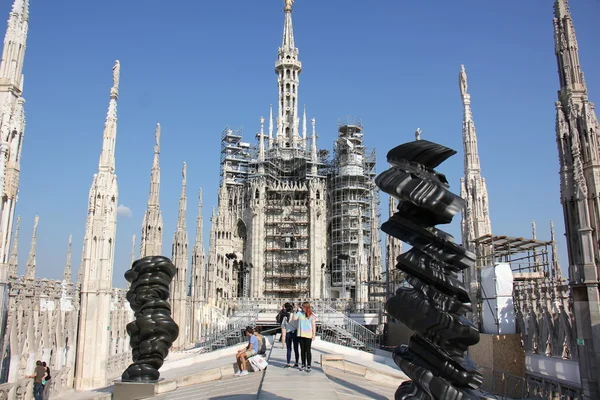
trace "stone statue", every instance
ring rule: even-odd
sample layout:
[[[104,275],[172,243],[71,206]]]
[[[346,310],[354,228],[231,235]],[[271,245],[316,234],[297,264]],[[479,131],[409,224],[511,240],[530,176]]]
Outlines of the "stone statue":
[[[158,151],[160,148],[160,142],[161,128],[159,123],[157,123],[157,126],[155,132],[155,149]]]
[[[292,11],[292,7],[294,0],[284,0],[285,2],[285,6],[284,11],[289,12],[287,11]]]
[[[185,162],[183,163],[182,172],[182,177],[185,182],[187,179],[187,166]]]
[[[415,140],[421,140],[421,132],[422,132],[420,128],[417,128],[417,129],[415,133]]]
[[[171,308],[168,302],[169,296],[170,284],[176,273],[176,269],[170,259],[162,256],[148,256],[134,262],[130,269],[125,274],[125,278],[131,285],[126,297],[135,314],[136,320],[127,324],[127,332],[130,337],[130,344],[132,348],[133,362],[122,374],[122,382],[140,382],[145,383],[156,382],[160,376],[158,369],[162,366],[170,348],[179,335],[179,327],[171,317]]]
[[[412,249],[398,256],[396,268],[404,272],[410,287],[401,287],[386,303],[387,312],[415,332],[407,345],[398,346],[393,355],[394,361],[411,380],[401,384],[394,395],[396,400],[421,399],[480,399],[477,390],[483,382],[483,377],[467,354],[468,347],[479,343],[479,332],[472,322],[466,318],[466,313],[471,311],[471,301],[466,287],[458,277],[457,272],[475,267],[475,255],[456,243],[450,235],[434,226],[450,223],[455,215],[465,207],[465,201],[448,190],[448,183],[444,175],[433,169],[457,152],[444,146],[424,140],[417,140],[396,147],[388,153],[387,160],[392,167],[378,176],[375,182],[380,189],[399,200],[398,211],[380,227],[386,233],[411,245]]]
[[[117,59],[113,68],[113,88],[118,89],[120,80],[120,63]]]
[[[461,96],[464,98],[467,93],[468,87],[467,81],[467,77],[464,65],[461,65],[461,70],[459,76],[459,85],[461,93]]]

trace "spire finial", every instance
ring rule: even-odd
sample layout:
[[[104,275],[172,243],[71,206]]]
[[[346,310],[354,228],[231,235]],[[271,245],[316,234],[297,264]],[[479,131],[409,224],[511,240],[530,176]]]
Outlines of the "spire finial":
[[[535,240],[537,240],[537,232],[536,225],[535,221],[532,221],[532,238]]]
[[[114,94],[118,95],[119,86],[120,80],[120,61],[116,60],[114,65],[113,68],[113,86],[110,94]]]
[[[291,12],[294,0],[284,0],[285,5],[284,7],[284,11],[287,12]]]
[[[421,140],[421,134],[422,132],[420,128],[416,128],[418,129],[415,132],[415,140]]]

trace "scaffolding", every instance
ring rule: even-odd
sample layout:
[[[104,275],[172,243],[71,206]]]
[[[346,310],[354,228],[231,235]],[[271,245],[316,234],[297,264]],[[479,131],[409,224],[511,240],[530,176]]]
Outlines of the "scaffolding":
[[[538,280],[539,279],[550,277],[553,273],[549,259],[549,253],[548,248],[552,246],[553,241],[541,241],[534,239],[528,239],[521,237],[497,236],[488,234],[474,240],[477,259],[476,263],[478,271],[487,266],[493,266],[499,263],[505,263],[509,264],[513,273],[513,277],[514,281]]]
[[[370,278],[372,268],[366,265],[373,255],[373,230],[379,228],[376,226],[377,206],[376,188],[374,182],[375,174],[376,156],[374,151],[368,151],[363,144],[363,126],[360,120],[353,117],[338,121],[338,138],[335,144],[333,160],[328,175],[328,202],[329,210],[328,229],[331,297],[357,298],[357,292],[361,290],[362,283]]]
[[[220,159],[221,171],[220,184],[235,185],[242,185],[246,182],[249,172],[249,165],[253,159],[253,152],[249,143],[242,141],[242,128],[233,130],[228,126],[221,132],[221,155]]]

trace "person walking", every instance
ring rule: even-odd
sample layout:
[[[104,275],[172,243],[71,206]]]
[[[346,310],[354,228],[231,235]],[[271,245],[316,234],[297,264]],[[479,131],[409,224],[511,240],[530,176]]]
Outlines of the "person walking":
[[[281,326],[282,334],[287,350],[286,358],[288,363],[283,368],[288,368],[292,367],[291,361],[292,345],[295,353],[295,361],[294,368],[298,368],[299,354],[299,343],[297,334],[298,320],[295,313],[293,313],[293,306],[289,303],[285,303],[285,312]]]
[[[301,353],[302,365],[299,370],[301,371],[311,372],[311,367],[312,356],[311,349],[312,341],[316,338],[316,316],[313,312],[309,302],[304,302],[302,305],[302,311],[297,312],[298,326],[298,333]]]

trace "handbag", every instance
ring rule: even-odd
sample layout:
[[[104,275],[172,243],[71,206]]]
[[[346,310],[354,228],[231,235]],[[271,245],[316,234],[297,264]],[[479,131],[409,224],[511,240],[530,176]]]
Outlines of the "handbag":
[[[267,368],[268,364],[268,363],[263,357],[259,355],[255,355],[249,359],[249,361],[255,370],[261,371]]]

